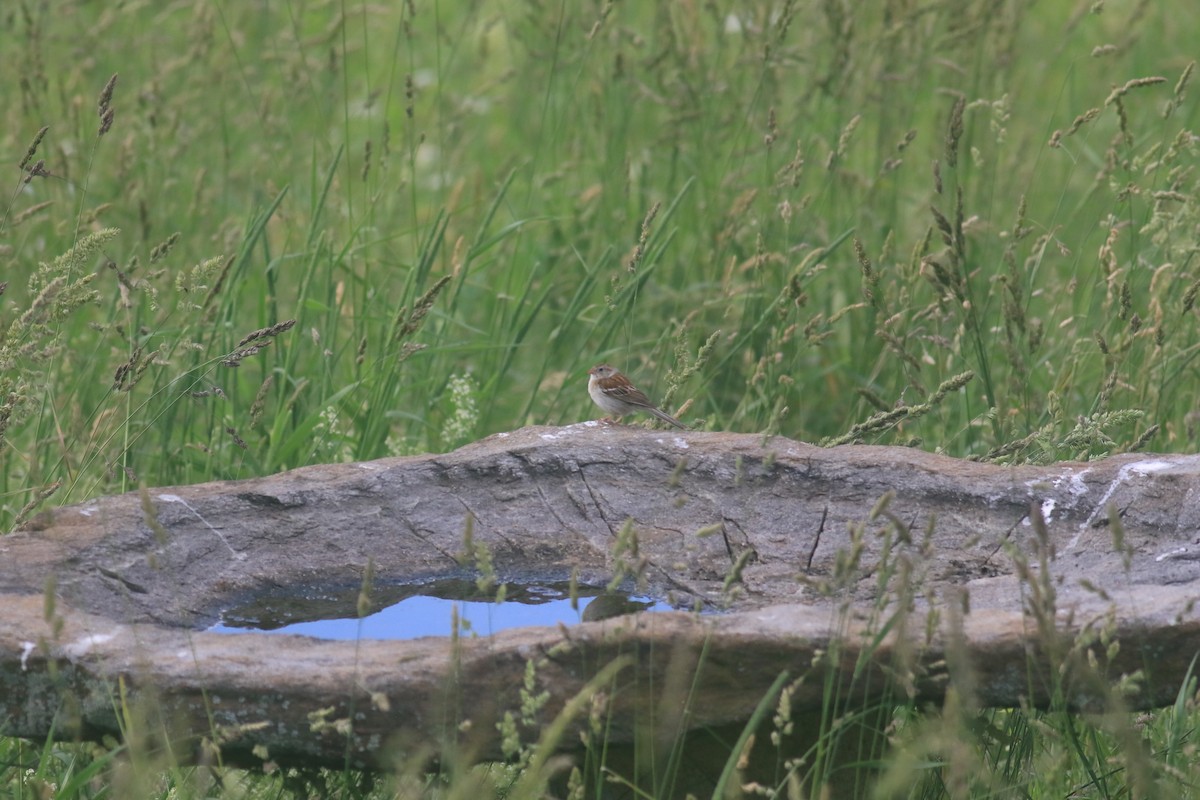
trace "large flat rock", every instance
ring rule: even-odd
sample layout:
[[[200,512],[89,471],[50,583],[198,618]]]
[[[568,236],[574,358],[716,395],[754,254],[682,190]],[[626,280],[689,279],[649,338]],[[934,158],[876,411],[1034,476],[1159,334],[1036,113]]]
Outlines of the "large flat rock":
[[[516,708],[527,661],[550,699],[540,714],[550,720],[608,664],[618,663],[617,677],[605,684],[610,742],[631,741],[640,711],[663,701],[663,688],[687,674],[693,706],[672,721],[680,730],[744,722],[778,676],[840,669],[846,693],[871,698],[898,691],[936,701],[952,682],[984,706],[1044,702],[1055,691],[1082,707],[1111,700],[1111,682],[1140,669],[1140,690],[1123,701],[1143,708],[1173,701],[1200,641],[1200,457],[1127,455],[1085,464],[1002,468],[905,449],[857,446],[823,449],[781,438],[718,433],[666,433],[585,423],[500,434],[448,454],[305,468],[260,479],[148,490],[48,511],[24,530],[0,539],[0,698],[9,736],[92,735],[118,731],[112,695],[121,680],[132,697],[148,697],[180,733],[224,734],[227,757],[244,758],[259,744],[279,763],[378,765],[396,754],[390,738],[466,748],[479,759],[498,755],[497,715]],[[482,552],[502,582],[581,580],[603,586],[618,572],[642,591],[706,613],[654,612],[574,625],[503,631],[492,636],[344,642],[262,633],[231,635],[206,632],[225,609],[265,593],[303,589],[354,590],[371,564],[376,588],[477,574]],[[793,707],[819,709],[826,685],[815,678],[797,687]]]

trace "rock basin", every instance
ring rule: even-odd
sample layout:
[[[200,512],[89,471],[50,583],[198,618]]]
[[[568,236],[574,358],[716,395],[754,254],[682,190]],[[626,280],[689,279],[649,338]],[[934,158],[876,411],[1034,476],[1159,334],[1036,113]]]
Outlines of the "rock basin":
[[[482,759],[502,756],[496,721],[518,706],[527,664],[534,664],[538,689],[547,693],[539,724],[553,720],[607,668],[602,695],[610,743],[632,742],[651,709],[656,736],[744,723],[781,678],[834,669],[853,702],[896,694],[936,701],[954,684],[979,705],[1043,704],[1062,675],[1070,702],[1083,707],[1109,699],[1108,682],[1140,669],[1142,690],[1122,702],[1144,708],[1173,702],[1200,641],[1200,457],[1127,455],[1091,463],[1028,467],[987,466],[907,449],[857,446],[823,449],[786,439],[723,433],[669,433],[587,423],[498,434],[449,454],[305,468],[254,480],[153,489],[51,510],[0,542],[0,700],[8,736],[101,735],[119,731],[112,697],[122,683],[131,702],[144,697],[182,736],[209,737],[231,762],[377,767],[393,763],[417,745]],[[502,631],[492,636],[340,641],[259,632],[234,636],[206,631],[234,601],[290,587],[355,587],[488,574],[499,584],[570,578],[601,587],[615,580],[653,598],[684,597],[722,614],[675,611]],[[791,704],[800,710],[821,708],[823,680],[799,683]],[[588,720],[576,714],[557,748],[575,750]],[[1116,652],[1086,644],[1101,632],[1123,644]],[[1090,648],[1100,668],[1085,665]]]

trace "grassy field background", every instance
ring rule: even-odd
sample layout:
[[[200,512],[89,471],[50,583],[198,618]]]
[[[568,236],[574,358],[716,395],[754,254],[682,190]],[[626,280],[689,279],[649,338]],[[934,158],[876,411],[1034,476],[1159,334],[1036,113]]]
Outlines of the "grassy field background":
[[[598,416],[583,390],[588,366],[614,362],[673,413],[704,429],[778,433],[808,441],[898,444],[1005,462],[1090,458],[1130,449],[1185,452],[1194,448],[1200,353],[1195,59],[1200,10],[1186,3],[973,1],[959,2],[612,3],[474,2],[111,3],[19,0],[3,9],[0,152],[11,166],[0,222],[0,531],[12,529],[44,507],[145,486],[252,477],[306,464],[450,449],[488,434],[529,424],[564,424]],[[921,776],[911,796],[1128,797],[1127,765],[1105,726],[1033,711],[987,712],[968,737],[975,783],[952,784],[934,760],[898,761]],[[103,783],[124,751],[35,745],[0,739],[0,790],[31,798],[69,782],[72,797],[116,796]],[[1152,773],[1183,796],[1197,785],[1190,734],[1196,720],[1190,694],[1173,716],[1148,717],[1139,729]],[[192,769],[159,764],[140,779],[163,797],[217,792]],[[233,794],[268,797],[295,789],[278,776],[240,776]],[[350,774],[328,777],[342,794],[370,793]],[[939,718],[920,716],[906,730],[924,730]]]

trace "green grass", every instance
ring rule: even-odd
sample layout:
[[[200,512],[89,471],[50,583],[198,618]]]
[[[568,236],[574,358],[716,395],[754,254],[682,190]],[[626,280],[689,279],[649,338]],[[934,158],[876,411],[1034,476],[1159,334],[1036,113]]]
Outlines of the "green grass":
[[[1186,4],[937,3],[512,3],[18,4],[4,11],[1,152],[12,169],[0,217],[0,530],[9,530],[44,507],[139,487],[263,475],[305,464],[444,450],[523,424],[563,424],[597,416],[583,389],[587,367],[606,360],[631,373],[652,396],[704,429],[779,433],[808,441],[912,444],[962,457],[1045,462],[1138,449],[1185,451],[1192,447],[1199,382],[1196,107],[1191,72],[1200,13]],[[1136,783],[1112,758],[1129,733],[1060,711],[930,711],[900,704],[894,724],[937,757],[911,762],[928,778],[911,797],[1124,797]],[[167,794],[274,797],[294,789],[282,776],[231,775],[216,789],[200,771],[121,750],[32,744],[0,739],[0,787],[33,798],[54,782],[62,797],[96,797],[126,778]],[[1157,773],[1192,793],[1194,701],[1183,693],[1180,707],[1153,715],[1136,733]],[[113,74],[111,128],[101,137],[97,99]],[[364,793],[361,775],[324,776],[343,797]]]

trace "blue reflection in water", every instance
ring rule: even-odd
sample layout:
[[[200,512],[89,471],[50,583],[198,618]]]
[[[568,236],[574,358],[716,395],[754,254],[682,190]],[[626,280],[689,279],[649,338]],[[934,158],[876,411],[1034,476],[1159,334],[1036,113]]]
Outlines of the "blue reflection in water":
[[[577,623],[583,620],[587,605],[606,598],[582,597],[577,599],[578,610],[573,608],[569,596],[533,603],[509,601],[501,603],[450,599],[416,594],[363,618],[326,619],[297,622],[266,630],[260,627],[238,627],[219,623],[208,629],[213,632],[230,633],[262,632],[304,635],[329,640],[379,639],[400,640],[431,636],[445,637],[451,634],[453,609],[457,606],[460,636],[488,636],[504,629]],[[622,597],[634,605],[629,611],[667,611],[676,610],[669,604],[649,597]]]

